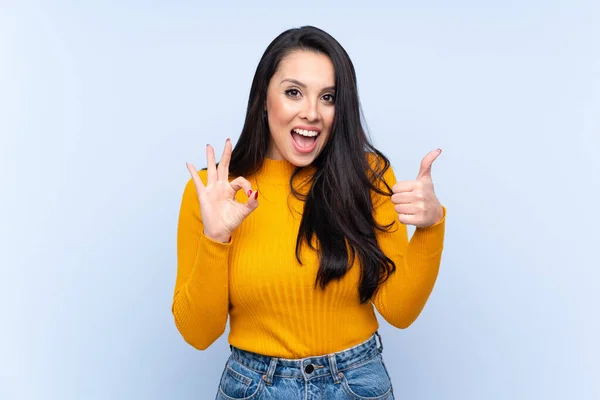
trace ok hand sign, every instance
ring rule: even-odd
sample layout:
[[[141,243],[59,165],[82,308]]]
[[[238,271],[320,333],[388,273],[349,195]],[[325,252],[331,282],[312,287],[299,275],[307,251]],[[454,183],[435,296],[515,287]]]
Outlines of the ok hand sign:
[[[227,139],[222,157],[217,168],[215,158],[214,149],[208,144],[206,149],[207,161],[207,186],[203,184],[194,166],[188,163],[186,165],[192,177],[199,200],[202,219],[204,227],[204,234],[215,241],[228,242],[232,233],[252,211],[258,207],[258,192],[253,192],[251,183],[243,177],[238,177],[229,183],[229,164],[231,157],[232,147],[231,140]],[[235,199],[235,195],[242,188],[248,197],[247,203],[240,203]]]

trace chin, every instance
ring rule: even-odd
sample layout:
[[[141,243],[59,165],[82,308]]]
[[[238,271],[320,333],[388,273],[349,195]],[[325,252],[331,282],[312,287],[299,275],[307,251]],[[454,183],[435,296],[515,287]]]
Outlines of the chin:
[[[301,156],[294,154],[293,154],[286,158],[290,163],[298,167],[304,167],[310,165],[314,160],[317,156],[319,154],[309,154]]]

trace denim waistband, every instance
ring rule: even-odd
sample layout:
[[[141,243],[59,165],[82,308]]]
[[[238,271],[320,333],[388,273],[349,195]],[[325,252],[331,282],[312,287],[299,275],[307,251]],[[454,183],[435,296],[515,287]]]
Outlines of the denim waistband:
[[[320,377],[324,375],[331,375],[336,383],[340,380],[341,372],[352,367],[357,367],[383,352],[383,347],[380,334],[376,331],[369,339],[353,347],[337,352],[325,355],[293,359],[280,358],[267,356],[243,350],[230,345],[233,359],[248,368],[262,374],[267,384],[271,384],[274,376],[289,378],[301,378],[308,380]]]

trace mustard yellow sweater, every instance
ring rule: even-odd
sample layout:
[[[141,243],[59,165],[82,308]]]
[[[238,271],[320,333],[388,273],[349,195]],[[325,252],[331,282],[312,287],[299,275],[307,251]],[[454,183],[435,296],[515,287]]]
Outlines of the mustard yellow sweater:
[[[369,338],[379,326],[373,305],[392,326],[405,329],[418,317],[430,295],[437,277],[443,249],[446,209],[442,220],[433,226],[416,229],[409,243],[406,225],[400,224],[390,198],[374,193],[375,219],[382,224],[396,223],[390,233],[376,231],[378,241],[384,253],[395,262],[397,270],[377,292],[368,304],[360,304],[358,290],[360,267],[358,258],[342,280],[330,282],[325,291],[314,288],[319,256],[308,246],[303,244],[301,254],[302,266],[295,259],[295,247],[303,203],[290,194],[289,181],[295,166],[284,160],[265,159],[263,166],[255,176],[246,177],[259,192],[259,207],[234,231],[230,243],[220,243],[204,236],[198,198],[191,178],[185,187],[181,204],[177,235],[177,273],[172,308],[175,324],[186,342],[200,350],[207,349],[225,330],[229,314],[230,318],[229,343],[241,349],[280,358],[298,358],[328,354],[353,346]],[[383,177],[391,187],[397,182],[391,166]],[[248,196],[240,190],[235,199],[245,203]],[[199,171],[200,178],[206,184],[206,171]]]

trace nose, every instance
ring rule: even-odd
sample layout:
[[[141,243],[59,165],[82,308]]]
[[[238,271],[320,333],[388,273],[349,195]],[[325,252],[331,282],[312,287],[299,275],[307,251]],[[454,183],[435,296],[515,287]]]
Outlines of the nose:
[[[300,117],[312,122],[317,121],[319,117],[318,102],[316,101],[307,100],[305,103],[301,114]]]

